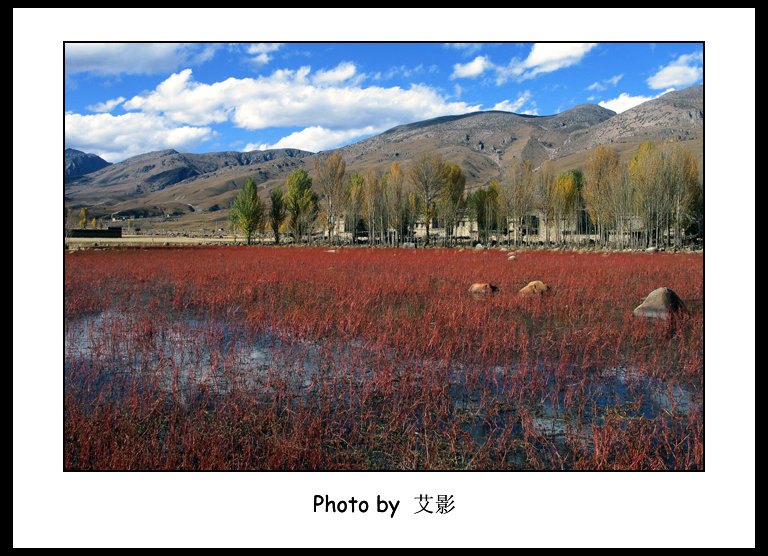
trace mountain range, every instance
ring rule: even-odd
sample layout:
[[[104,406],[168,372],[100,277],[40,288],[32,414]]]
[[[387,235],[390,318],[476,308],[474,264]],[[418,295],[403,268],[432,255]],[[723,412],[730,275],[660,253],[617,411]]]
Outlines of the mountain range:
[[[499,111],[486,111],[443,117],[402,125],[339,149],[346,163],[348,172],[373,170],[384,172],[396,161],[405,169],[415,157],[424,152],[438,153],[444,160],[459,164],[467,176],[467,190],[475,189],[501,177],[504,168],[517,160],[529,159],[535,167],[550,159],[555,171],[584,167],[590,150],[603,143],[613,147],[624,160],[629,159],[641,141],[673,138],[687,143],[702,167],[704,106],[703,85],[664,94],[618,114],[595,104],[582,104],[552,116],[532,116]],[[64,149],[64,200],[67,207],[74,210],[84,206],[95,216],[119,213],[135,217],[173,214],[190,220],[222,220],[246,176],[254,177],[265,197],[276,185],[284,186],[288,173],[303,166],[312,177],[314,159],[322,154],[293,149],[241,152],[230,151],[201,154],[181,153],[171,149],[143,154],[112,164],[95,155],[71,149]]]

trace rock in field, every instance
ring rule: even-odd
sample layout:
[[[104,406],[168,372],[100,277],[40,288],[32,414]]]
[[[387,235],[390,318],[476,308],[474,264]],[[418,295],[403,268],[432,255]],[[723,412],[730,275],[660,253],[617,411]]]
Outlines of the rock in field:
[[[489,283],[474,283],[469,287],[469,292],[473,294],[478,294],[495,293],[498,289],[498,287]]]
[[[687,308],[677,294],[672,290],[666,287],[661,287],[652,291],[639,306],[634,309],[633,315],[637,317],[656,318],[666,319],[679,313],[688,313]]]
[[[519,292],[520,295],[529,296],[542,295],[550,289],[551,287],[538,280],[531,282],[521,289]]]

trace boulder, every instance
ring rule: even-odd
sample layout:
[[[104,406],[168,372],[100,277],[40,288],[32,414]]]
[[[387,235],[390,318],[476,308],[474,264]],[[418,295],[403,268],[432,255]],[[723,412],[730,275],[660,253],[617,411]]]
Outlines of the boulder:
[[[688,310],[678,295],[672,290],[666,287],[661,287],[652,291],[639,306],[634,309],[633,315],[637,317],[656,318],[666,319],[681,313],[688,313]]]
[[[489,283],[474,283],[469,287],[469,292],[473,294],[479,294],[494,293],[498,291],[498,287]]]
[[[529,296],[542,295],[546,292],[550,290],[550,286],[549,286],[538,280],[529,283],[519,291],[519,295]]]

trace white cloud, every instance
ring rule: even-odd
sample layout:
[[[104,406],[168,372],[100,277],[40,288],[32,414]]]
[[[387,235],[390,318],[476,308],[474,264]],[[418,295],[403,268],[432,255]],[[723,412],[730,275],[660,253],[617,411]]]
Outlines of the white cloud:
[[[64,71],[69,76],[80,73],[91,73],[104,76],[124,73],[133,74],[149,74],[173,71],[182,65],[196,63],[209,59],[218,46],[213,44],[197,45],[178,43],[65,43]]]
[[[532,47],[527,58],[523,60],[514,57],[506,66],[494,64],[487,57],[479,56],[467,64],[455,64],[452,78],[461,77],[476,77],[488,71],[494,71],[496,75],[496,83],[500,85],[513,78],[519,81],[532,78],[542,73],[548,73],[577,64],[590,51],[595,47],[597,43],[536,43]]]
[[[586,90],[595,90],[602,91],[606,89],[610,85],[615,87],[623,76],[623,74],[620,74],[607,79],[605,79],[601,82],[595,82],[587,87]]]
[[[384,131],[397,125],[439,116],[465,113],[479,110],[481,105],[469,105],[463,102],[449,102],[433,88],[423,85],[412,85],[406,89],[399,87],[364,87],[356,83],[358,76],[354,64],[341,64],[331,70],[312,73],[307,66],[294,70],[277,70],[270,75],[253,78],[232,78],[208,84],[196,82],[189,68],[171,75],[150,92],[130,98],[122,105],[135,120],[123,119],[112,116],[98,121],[100,130],[115,126],[114,135],[127,135],[129,127],[126,123],[139,121],[139,116],[159,127],[153,138],[171,137],[170,130],[181,129],[187,133],[175,138],[177,143],[207,140],[211,136],[210,125],[227,122],[244,129],[255,130],[277,127],[308,128],[305,132],[297,132],[282,139],[278,146],[313,150],[372,133]],[[80,145],[83,141],[82,116],[73,114],[65,136],[69,146],[76,137]],[[139,144],[156,145],[154,140],[138,138],[134,141]],[[110,137],[113,145],[109,152],[120,152],[119,145]],[[134,153],[134,147],[126,147],[124,151]],[[327,133],[327,139],[318,138],[321,133]]]
[[[354,66],[341,65],[335,71],[312,73],[307,66],[296,70],[280,70],[267,77],[237,79],[231,78],[221,82],[206,84],[194,82],[190,70],[185,70],[169,77],[150,93],[134,97],[124,104],[126,109],[164,115],[173,122],[194,125],[202,125],[230,121],[239,127],[253,130],[274,127],[306,127],[317,126],[329,129],[362,129],[372,126],[379,128],[443,115],[469,112],[480,108],[459,102],[448,103],[434,89],[421,85],[412,85],[409,89],[353,86],[346,84],[337,87],[335,83],[354,76]]]
[[[116,116],[109,114],[84,115],[69,113],[65,115],[65,145],[82,151],[94,153],[111,162],[119,161],[131,156],[156,150],[172,148],[182,151],[190,150],[212,136],[212,131],[209,127],[174,126],[161,117],[140,113],[132,113]]]
[[[422,63],[414,67],[409,67],[405,65],[402,65],[390,68],[387,72],[383,73],[379,72],[373,77],[376,80],[399,78],[409,79],[417,74],[424,73],[425,69]]]
[[[258,43],[256,44],[252,44],[247,47],[246,52],[251,56],[250,61],[257,65],[264,65],[273,59],[271,53],[276,51],[283,45],[280,43]]]
[[[231,94],[236,80],[229,79],[213,85],[200,84],[191,80],[192,73],[190,69],[186,69],[178,73],[175,73],[159,84],[155,90],[145,95],[138,95],[127,101],[123,105],[126,110],[137,110],[150,114],[161,115],[173,122],[194,125],[205,125],[224,122],[229,118],[229,108],[226,102],[227,96]]]
[[[703,69],[700,63],[702,60],[702,54],[698,53],[682,55],[661,69],[647,80],[648,85],[653,89],[663,89],[671,87],[682,88],[692,85],[701,79],[703,75]]]
[[[495,105],[492,109],[495,110],[507,111],[517,113],[533,115],[538,115],[538,110],[535,106],[535,103],[531,103],[532,93],[527,89],[524,93],[520,94],[516,100],[514,101],[505,100]],[[528,103],[533,104],[533,107],[523,110],[523,108]]]
[[[547,73],[576,64],[591,50],[595,47],[597,43],[535,43],[532,48],[527,59],[518,66],[522,70],[521,79],[531,78],[541,73]]]
[[[270,53],[275,51],[279,49],[282,45],[282,43],[255,43],[248,46],[247,51],[250,54],[257,54]]]
[[[271,145],[263,144],[257,145],[252,143],[246,146],[244,151],[284,148],[294,148],[313,152],[317,152],[332,149],[345,144],[354,139],[375,133],[377,130],[371,127],[360,129],[340,129],[334,130],[318,126],[311,126],[293,133],[283,138]]]
[[[644,96],[640,95],[632,96],[627,93],[622,93],[616,98],[606,101],[602,101],[597,104],[602,107],[615,111],[616,113],[620,113],[636,106],[646,101],[654,99],[675,89],[670,88],[657,95],[651,96]]]
[[[482,47],[482,43],[446,43],[445,47],[457,50],[467,55],[473,54],[479,51]]]
[[[473,60],[465,64],[454,64],[454,70],[450,78],[464,78],[477,77],[486,71],[495,67],[485,56],[478,56]]]
[[[342,62],[334,68],[330,70],[322,70],[315,72],[312,78],[312,82],[316,85],[320,86],[333,85],[339,84],[351,79],[356,73],[356,66],[350,62]]]
[[[122,103],[126,100],[123,96],[120,97],[85,107],[89,110],[95,112],[109,112],[117,106]]]

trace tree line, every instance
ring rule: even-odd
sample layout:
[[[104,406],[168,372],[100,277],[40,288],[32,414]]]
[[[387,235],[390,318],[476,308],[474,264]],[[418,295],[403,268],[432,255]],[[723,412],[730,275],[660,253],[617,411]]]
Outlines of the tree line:
[[[583,169],[571,169],[555,174],[550,160],[535,169],[530,160],[517,160],[486,186],[466,191],[466,175],[459,165],[427,152],[416,157],[405,169],[395,161],[387,171],[348,172],[340,151],[328,153],[315,159],[312,178],[304,167],[296,169],[286,179],[285,188],[279,186],[272,190],[267,201],[261,199],[254,178],[247,177],[230,210],[230,225],[245,235],[250,245],[254,235],[270,230],[277,244],[285,233],[296,243],[310,241],[317,230],[323,230],[329,246],[342,243],[341,226],[355,244],[363,238],[370,244],[398,245],[416,239],[416,227],[423,227],[423,244],[456,245],[461,223],[474,222],[480,243],[501,242],[517,245],[534,235],[546,245],[565,245],[588,238],[603,246],[629,247],[652,246],[682,247],[684,240],[703,236],[703,186],[695,157],[681,143],[648,141],[641,144],[628,162],[621,162],[617,151],[603,144],[591,152]],[[434,233],[434,226],[444,229],[438,237]]]

